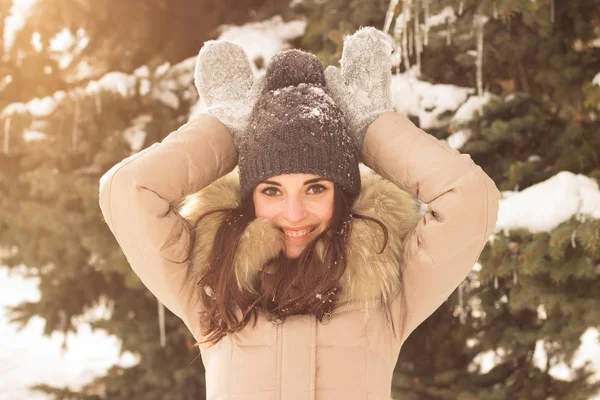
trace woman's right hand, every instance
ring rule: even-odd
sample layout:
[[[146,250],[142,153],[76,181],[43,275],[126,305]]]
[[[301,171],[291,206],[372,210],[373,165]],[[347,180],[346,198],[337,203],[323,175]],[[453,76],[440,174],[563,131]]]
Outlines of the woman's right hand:
[[[248,57],[240,46],[228,42],[217,40],[206,41],[198,55],[195,70],[195,83],[200,97],[207,106],[206,113],[218,118],[229,130],[236,145],[246,129],[253,106],[262,90],[263,78],[255,78]]]

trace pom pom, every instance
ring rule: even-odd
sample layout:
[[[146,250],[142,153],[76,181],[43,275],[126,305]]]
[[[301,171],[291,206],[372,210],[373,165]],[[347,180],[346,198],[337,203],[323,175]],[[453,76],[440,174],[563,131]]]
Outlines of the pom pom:
[[[291,49],[279,53],[273,57],[267,68],[265,82],[264,92],[275,90],[291,86],[297,86],[303,83],[311,85],[316,85],[325,86],[325,79],[323,66],[320,61],[315,55],[296,49]]]

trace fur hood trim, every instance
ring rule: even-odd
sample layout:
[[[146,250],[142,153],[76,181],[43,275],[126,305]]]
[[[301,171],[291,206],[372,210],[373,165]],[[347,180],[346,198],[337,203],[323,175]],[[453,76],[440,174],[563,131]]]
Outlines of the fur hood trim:
[[[383,244],[383,232],[377,224],[356,218],[352,219],[351,231],[347,248],[348,261],[346,270],[340,281],[342,291],[338,300],[338,305],[352,301],[363,301],[367,307],[376,302],[386,303],[396,295],[401,286],[402,253],[404,241],[407,235],[417,224],[420,217],[419,201],[389,181],[372,172],[361,172],[361,192],[352,205],[352,212],[378,219],[388,228],[388,243],[382,254],[378,254]],[[223,217],[221,213],[210,214],[198,222],[199,217],[209,211],[226,208],[234,208],[240,205],[240,187],[238,174],[234,171],[194,194],[187,196],[181,204],[180,214],[193,225],[194,239],[190,255],[191,262],[190,271],[192,279],[198,280],[208,266],[215,236]],[[252,285],[254,278],[269,260],[276,257],[284,248],[284,240],[280,231],[272,226],[266,219],[258,218],[250,223],[241,237],[235,260],[235,273],[239,287],[252,292],[257,292]]]

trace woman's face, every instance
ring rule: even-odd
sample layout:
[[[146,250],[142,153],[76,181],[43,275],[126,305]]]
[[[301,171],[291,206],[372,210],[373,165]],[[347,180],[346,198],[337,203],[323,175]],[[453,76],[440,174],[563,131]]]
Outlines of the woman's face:
[[[286,257],[291,258],[297,258],[308,243],[329,226],[333,214],[334,194],[334,183],[318,175],[304,174],[285,174],[269,178],[261,182],[254,188],[253,195],[256,217],[262,217],[268,219],[274,226],[282,231],[285,239]]]

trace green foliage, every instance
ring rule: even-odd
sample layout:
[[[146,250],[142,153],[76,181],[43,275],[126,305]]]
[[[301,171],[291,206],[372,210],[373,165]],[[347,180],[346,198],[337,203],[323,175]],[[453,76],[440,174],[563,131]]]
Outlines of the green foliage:
[[[263,17],[283,6],[270,2],[248,1],[231,10],[226,3],[152,0],[144,3],[56,1],[38,0],[32,15],[17,39],[12,53],[0,60],[0,74],[9,73],[14,80],[3,88],[0,81],[0,106],[66,90],[53,113],[42,117],[19,112],[0,117],[0,130],[10,118],[10,153],[0,155],[0,248],[0,263],[14,269],[21,264],[40,281],[41,300],[18,305],[10,310],[11,319],[22,326],[35,315],[46,320],[45,333],[73,331],[87,309],[104,302],[111,304],[112,317],[92,322],[94,327],[118,336],[123,348],[140,356],[139,364],[129,368],[115,367],[79,391],[42,385],[36,388],[56,399],[199,399],[204,395],[203,366],[188,330],[174,314],[166,314],[166,347],[160,347],[156,301],[133,273],[98,209],[98,181],[102,174],[133,151],[124,139],[124,132],[138,116],[150,116],[142,148],[160,140],[186,120],[188,111],[197,98],[192,82],[193,59],[188,59],[159,74],[150,73],[148,79],[133,75],[132,94],[125,96],[110,90],[85,91],[89,82],[73,81],[73,69],[59,70],[48,51],[35,52],[29,43],[33,30],[39,30],[44,44],[65,26],[73,32],[82,27],[92,38],[89,46],[72,65],[84,60],[93,64],[99,77],[108,71],[130,71],[146,63],[153,72],[157,65],[194,56],[219,23],[241,21],[247,17],[247,7],[264,6],[255,15]],[[588,399],[600,386],[589,382],[589,367],[573,368],[573,380],[554,378],[549,369],[560,362],[570,363],[587,328],[600,326],[599,272],[600,258],[600,221],[579,215],[546,232],[532,233],[525,229],[496,232],[479,257],[480,269],[472,272],[463,287],[464,303],[455,292],[405,343],[393,378],[393,397],[411,400],[470,399]],[[598,21],[591,17],[598,7],[594,0],[554,1],[554,21],[551,20],[551,0],[465,0],[455,22],[432,28],[422,57],[422,77],[436,83],[475,87],[473,17],[478,13],[490,17],[484,27],[483,88],[496,96],[469,121],[436,131],[436,136],[467,128],[473,135],[460,151],[468,154],[492,177],[501,190],[521,191],[566,170],[600,180],[599,85],[591,84],[600,64],[600,48],[591,44],[598,36]],[[305,0],[286,13],[307,18],[307,32],[297,45],[318,55],[325,65],[338,63],[345,35],[364,25],[382,27],[389,0]],[[432,15],[449,5],[458,11],[460,0],[429,3]],[[34,128],[47,136],[44,140],[27,142],[22,133]],[[492,368],[481,368],[481,354],[496,355]],[[168,89],[175,108],[151,93]],[[532,358],[543,348],[548,356],[546,365],[536,364]],[[23,57],[19,66],[14,54],[20,50]],[[452,31],[452,43],[447,43],[447,31]],[[413,1],[413,7],[422,7],[423,2]],[[0,11],[6,8],[6,2],[0,1]],[[402,12],[401,1],[394,14]],[[50,64],[52,73],[42,73]],[[149,84],[150,93],[140,89]]]
[[[304,0],[293,9],[294,14],[307,18],[307,29],[299,44],[303,48],[307,49],[317,55],[325,66],[330,65],[336,65],[341,56],[343,45],[343,38],[363,26],[373,26],[382,29],[389,0],[371,0],[367,1],[357,0],[330,0],[326,1],[314,0]]]

